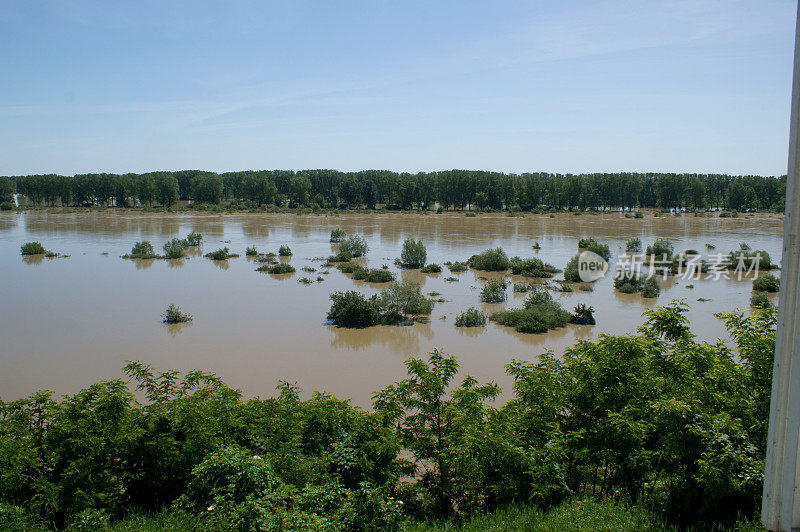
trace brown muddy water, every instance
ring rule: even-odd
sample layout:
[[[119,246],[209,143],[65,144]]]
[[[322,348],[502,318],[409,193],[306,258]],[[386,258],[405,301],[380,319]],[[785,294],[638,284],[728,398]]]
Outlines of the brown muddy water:
[[[0,214],[0,309],[0,400],[11,400],[43,388],[68,395],[98,380],[120,377],[125,360],[141,360],[159,369],[201,369],[214,372],[248,396],[270,396],[280,379],[298,382],[308,394],[317,389],[368,407],[373,392],[405,376],[403,360],[438,348],[459,358],[463,373],[498,382],[508,395],[512,385],[503,368],[512,358],[532,360],[544,351],[560,352],[580,339],[595,339],[601,334],[630,334],[642,323],[642,310],[683,297],[691,306],[689,317],[699,340],[727,339],[725,329],[714,313],[749,307],[751,280],[667,280],[657,301],[616,292],[610,275],[595,283],[594,292],[554,293],[567,311],[582,302],[595,307],[596,327],[571,325],[545,334],[522,334],[492,323],[477,329],[455,328],[454,317],[472,305],[489,312],[521,306],[525,296],[509,293],[507,304],[480,304],[481,272],[429,275],[399,270],[393,265],[407,236],[424,240],[430,263],[461,260],[490,247],[502,246],[510,256],[537,256],[561,269],[577,251],[577,239],[587,235],[608,243],[615,256],[623,252],[626,239],[639,236],[645,246],[659,236],[672,240],[676,251],[695,248],[702,253],[727,253],[744,241],[771,254],[775,263],[780,259],[783,218],[774,214],[732,219],[681,217],[626,219],[619,214],[506,217],[498,216],[379,214],[328,216],[277,214],[236,215],[30,212]],[[332,254],[329,232],[336,227],[366,236],[370,249],[366,261],[373,268],[385,264],[401,278],[422,282],[424,293],[439,292],[446,302],[436,304],[429,323],[353,330],[335,328],[325,323],[331,292],[355,289],[371,295],[386,286],[356,282],[332,267],[323,281],[304,286],[297,279],[320,275],[300,270],[305,266],[322,269],[318,258]],[[199,252],[182,261],[133,261],[120,258],[138,240],[150,240],[159,252],[164,242],[194,231],[204,234],[202,254],[226,246],[242,257],[220,263],[206,259]],[[255,245],[260,252],[276,251],[282,243],[291,246],[296,274],[276,277],[254,271],[257,265],[243,255],[247,246]],[[70,258],[27,260],[19,255],[20,244],[35,240]],[[191,324],[169,327],[162,324],[159,316],[171,302],[195,316]],[[459,282],[445,282],[453,274]],[[535,240],[542,250],[531,250]],[[707,242],[717,249],[706,252]]]

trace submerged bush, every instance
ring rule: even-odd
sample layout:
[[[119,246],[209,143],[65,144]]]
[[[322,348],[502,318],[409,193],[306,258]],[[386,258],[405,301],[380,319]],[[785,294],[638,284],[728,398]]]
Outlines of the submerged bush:
[[[176,238],[171,240],[164,244],[163,249],[165,258],[170,259],[178,259],[184,257],[185,253],[186,241]]]
[[[569,323],[581,325],[594,325],[596,324],[594,316],[593,317],[594,310],[592,306],[587,307],[584,303],[575,307],[574,312],[569,318]]]
[[[389,271],[385,269],[369,269],[364,267],[356,266],[355,267],[352,272],[352,280],[363,280],[372,283],[384,283],[394,281],[394,275]],[[343,272],[349,268],[342,268]]]
[[[339,228],[338,228],[331,231],[330,236],[330,243],[338,243],[342,241],[346,236],[346,232]]]
[[[761,292],[769,292],[774,293],[779,291],[780,287],[780,282],[778,278],[771,274],[767,273],[760,276],[753,280],[752,286],[754,291]]]
[[[503,271],[510,268],[510,261],[506,254],[500,246],[498,248],[486,250],[479,254],[471,256],[467,263],[474,269],[488,271]]]
[[[202,234],[193,231],[188,234],[186,238],[186,242],[188,246],[199,246],[203,238]]]
[[[463,262],[456,261],[449,264],[447,264],[449,270],[453,273],[460,273],[465,271],[468,269],[468,265]]]
[[[550,278],[556,273],[560,273],[560,270],[536,257],[527,259],[522,259],[516,256],[510,259],[509,264],[512,274],[521,275],[528,277],[545,278]]]
[[[255,246],[251,246],[246,248],[246,256],[258,256],[258,252]]]
[[[266,264],[259,267],[256,271],[266,272],[270,274],[282,274],[293,273],[296,271],[294,267],[287,263],[279,263],[277,264]]]
[[[577,256],[573,256],[567,264],[564,270],[564,275],[565,281],[572,282],[581,282],[579,271],[579,255],[575,255]]]
[[[638,292],[642,292],[643,297],[650,298],[658,297],[660,293],[660,286],[656,276],[652,275],[644,275],[636,272],[628,271],[618,272],[614,279],[614,287],[622,293],[631,294]]]
[[[607,244],[596,241],[593,237],[579,239],[578,248],[587,250],[600,256],[606,261],[610,260],[611,253]]]
[[[432,311],[434,303],[426,298],[422,292],[419,284],[412,282],[395,282],[380,294],[381,307],[381,311],[385,318],[391,319],[392,316],[429,315]]]
[[[668,240],[659,238],[652,245],[648,245],[646,249],[646,255],[650,256],[654,256],[659,259],[663,259],[670,260],[674,252],[674,247]]]
[[[355,273],[357,271],[362,267],[354,263],[348,262],[344,262],[337,265],[337,267],[342,273],[351,274]]]
[[[652,275],[647,277],[641,289],[642,296],[646,298],[657,298],[660,294],[660,286],[656,276]]]
[[[288,245],[281,245],[278,252],[278,255],[282,257],[291,256],[292,252]]]
[[[239,256],[236,254],[231,254],[228,247],[225,247],[206,254],[205,257],[214,260],[226,260],[230,258],[234,258]]]
[[[489,279],[482,289],[480,298],[482,302],[493,303],[499,303],[504,302],[507,298],[506,292],[507,282],[503,279]]]
[[[487,319],[486,315],[473,307],[470,308],[457,316],[455,320],[455,327],[476,327],[485,326]]]
[[[353,259],[353,255],[346,251],[339,251],[336,255],[332,255],[328,257],[327,261],[330,263],[344,263],[348,262]]]
[[[425,266],[427,258],[427,251],[422,241],[409,238],[404,241],[401,253],[401,262],[403,267],[410,268],[422,268]]]
[[[141,241],[134,244],[130,253],[129,258],[138,259],[150,259],[156,257],[152,244],[148,241]]]
[[[354,328],[358,328],[367,327],[379,324],[381,320],[380,305],[376,296],[368,298],[356,291],[347,291],[345,292],[336,292],[330,295],[332,305],[328,312],[327,317],[333,324],[341,327]]]
[[[747,271],[752,270],[767,271],[773,268],[770,254],[764,250],[751,250],[746,244],[742,243],[739,251],[731,251],[726,260],[728,270],[734,270]]]
[[[631,238],[627,240],[626,247],[626,252],[631,253],[642,253],[642,241],[638,238]]]
[[[340,244],[339,249],[339,253],[349,254],[353,258],[364,256],[368,251],[368,246],[364,237],[360,235],[356,234],[344,239]]]
[[[515,282],[513,286],[513,291],[516,293],[527,293],[532,288],[530,284],[525,282]]]
[[[420,269],[421,273],[430,274],[441,273],[442,271],[442,267],[437,264],[430,264]]]
[[[21,245],[20,249],[22,255],[32,255],[45,254],[47,251],[40,242],[29,242]]]
[[[336,292],[330,296],[333,303],[328,313],[328,318],[333,324],[343,327],[358,328],[381,324],[394,324],[408,319],[408,316],[430,314],[433,307],[433,302],[425,298],[420,289],[420,285],[410,282],[394,282],[390,287],[384,290],[379,294],[368,298],[356,291]]]
[[[173,304],[170,304],[167,309],[162,315],[162,319],[163,323],[171,324],[187,322],[192,320],[192,316],[190,314],[182,313],[180,308]]]
[[[764,309],[768,309],[772,307],[772,304],[766,292],[755,292],[751,297],[750,302],[750,306],[753,308]]]
[[[571,316],[544,290],[534,290],[525,302],[524,308],[498,312],[491,315],[490,320],[502,325],[514,327],[516,331],[526,333],[543,333],[549,330],[565,326]]]

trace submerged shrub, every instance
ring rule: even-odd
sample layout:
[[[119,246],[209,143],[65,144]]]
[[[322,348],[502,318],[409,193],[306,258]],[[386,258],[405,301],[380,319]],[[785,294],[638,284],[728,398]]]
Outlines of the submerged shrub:
[[[462,262],[457,261],[447,265],[449,270],[453,273],[460,273],[466,271],[468,268],[468,264]]]
[[[485,326],[487,319],[486,315],[473,307],[470,308],[457,316],[455,320],[455,327],[476,327]]]
[[[187,322],[192,320],[192,316],[189,314],[183,313],[180,308],[173,304],[170,304],[166,310],[162,315],[162,319],[163,323],[171,324]]]
[[[741,243],[739,251],[731,251],[727,258],[727,268],[730,270],[752,270],[767,271],[773,268],[770,254],[764,250],[751,250],[747,244]]]
[[[287,263],[280,263],[276,264],[270,265],[265,265],[258,268],[257,271],[265,271],[270,274],[282,274],[293,273],[296,271],[294,267]]]
[[[611,255],[610,250],[607,244],[596,241],[592,236],[587,238],[581,238],[578,243],[578,248],[587,250],[601,256],[604,260],[608,261]]]
[[[507,283],[504,279],[489,279],[482,289],[480,298],[482,302],[493,303],[501,303],[507,299],[506,291]]]
[[[488,271],[503,271],[509,269],[510,265],[509,259],[501,247],[498,248],[486,250],[479,254],[471,256],[468,263],[473,269]]]
[[[659,296],[660,292],[660,286],[656,276],[652,275],[647,277],[641,289],[643,297],[648,298],[655,298]]]
[[[564,270],[564,277],[566,281],[571,282],[581,282],[579,271],[579,256],[577,255],[570,259],[566,266]]]
[[[490,320],[502,325],[514,327],[516,331],[526,333],[544,333],[551,329],[565,326],[571,316],[552,299],[546,302],[526,304],[525,308],[499,312],[491,315]]]
[[[642,253],[642,241],[638,238],[629,238],[626,244],[626,252],[631,253]]]
[[[362,267],[361,267],[354,263],[348,262],[344,262],[337,265],[337,268],[343,273],[350,274],[354,273]]]
[[[278,255],[282,257],[288,256],[292,256],[292,252],[288,245],[281,245],[278,252]]]
[[[258,252],[255,246],[251,246],[246,248],[246,256],[257,256]]]
[[[536,257],[527,259],[522,259],[516,256],[510,259],[509,264],[512,274],[521,275],[528,277],[549,278],[554,274],[560,272],[560,270]]]
[[[354,258],[352,254],[346,251],[339,251],[336,255],[332,255],[328,257],[327,261],[331,263],[343,263],[348,262]]]
[[[32,255],[45,254],[47,251],[40,242],[29,242],[21,245],[21,255]]]
[[[421,273],[427,273],[425,274],[432,273],[430,274],[437,273],[441,273],[442,271],[442,267],[437,264],[429,264],[421,269]]]
[[[330,236],[330,243],[338,243],[342,241],[346,236],[346,232],[339,228],[338,228],[331,231]]]
[[[434,303],[425,297],[419,284],[411,282],[395,282],[380,294],[381,310],[384,317],[391,320],[393,316],[398,315],[402,316],[417,315],[427,315],[431,313],[433,308]]]
[[[778,278],[771,274],[767,273],[760,276],[753,280],[752,286],[754,291],[761,292],[769,292],[774,293],[779,291],[780,287],[780,282]]]
[[[230,258],[238,257],[238,255],[229,253],[229,247],[225,247],[206,254],[205,257],[214,260],[226,260]]]
[[[377,325],[381,320],[381,316],[379,310],[380,306],[376,295],[369,298],[356,291],[348,291],[344,292],[336,292],[330,295],[332,305],[328,312],[327,317],[333,324],[341,327],[356,328],[366,327]]]
[[[339,252],[347,254],[354,258],[364,256],[368,250],[368,246],[364,237],[360,235],[356,234],[346,238],[340,243]]]
[[[755,292],[752,296],[750,302],[750,306],[753,308],[764,309],[768,309],[772,307],[772,304],[766,292]]]
[[[584,303],[575,307],[574,312],[569,318],[569,323],[581,325],[594,325],[596,324],[594,316],[593,317],[594,310],[592,306],[587,307]]]
[[[531,285],[525,282],[515,282],[513,286],[513,291],[516,293],[527,293],[532,288]]]
[[[165,243],[163,247],[165,258],[170,259],[178,259],[184,257],[185,253],[186,242],[187,241],[175,238]]]
[[[655,257],[661,259],[671,259],[674,252],[674,248],[671,242],[666,239],[659,238],[652,245],[648,245],[646,249],[646,255]]]
[[[386,269],[371,269],[365,279],[366,282],[375,283],[384,283],[393,281],[395,277],[393,273],[392,273]]]
[[[156,257],[152,244],[148,241],[143,241],[141,242],[136,242],[132,248],[129,257],[136,259],[148,259]]]
[[[422,268],[425,266],[427,258],[427,252],[425,247],[421,240],[416,240],[409,238],[404,241],[401,253],[401,262],[404,268]]]
[[[192,231],[187,236],[186,241],[189,246],[199,246],[203,238],[202,234]]]

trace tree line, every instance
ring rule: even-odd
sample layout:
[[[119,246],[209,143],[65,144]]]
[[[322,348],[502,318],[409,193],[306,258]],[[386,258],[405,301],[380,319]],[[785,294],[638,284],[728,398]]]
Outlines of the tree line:
[[[542,208],[575,210],[629,208],[696,209],[715,208],[783,211],[787,177],[737,176],[717,174],[638,173],[600,173],[578,174],[533,173],[511,174],[487,171],[457,170],[411,173],[377,170],[346,172],[319,169],[298,171],[270,170],[217,173],[197,170],[163,171],[138,174],[82,174],[67,176],[54,174],[14,176],[7,180],[36,205],[112,205],[126,207],[159,205],[172,208],[179,200],[215,204],[234,201],[253,207],[272,205],[298,207],[347,208],[429,209],[437,205],[446,210],[480,209],[529,211]]]

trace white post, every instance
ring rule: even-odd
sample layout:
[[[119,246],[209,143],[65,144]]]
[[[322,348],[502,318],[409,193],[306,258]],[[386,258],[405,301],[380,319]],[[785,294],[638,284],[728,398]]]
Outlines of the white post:
[[[800,169],[800,12],[798,12],[796,32],[790,123],[789,153],[780,295],[768,436],[768,440],[762,508],[762,521],[766,528],[775,532],[786,532],[800,529],[800,469],[798,463],[800,427],[800,185],[798,173]]]

